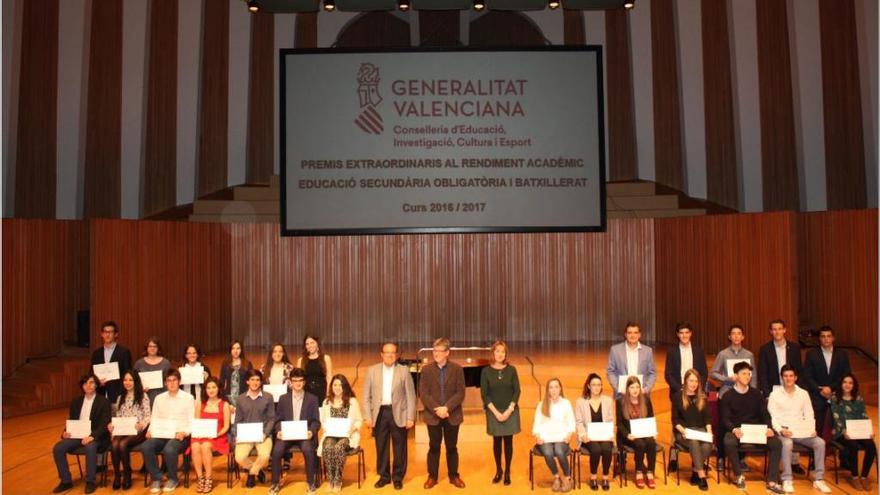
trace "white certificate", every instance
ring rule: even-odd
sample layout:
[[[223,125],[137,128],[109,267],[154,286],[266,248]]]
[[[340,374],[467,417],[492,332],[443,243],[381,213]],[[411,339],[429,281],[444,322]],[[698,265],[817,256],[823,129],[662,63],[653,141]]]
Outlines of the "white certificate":
[[[614,433],[614,422],[590,422],[586,424],[586,432],[589,441],[612,441]]]
[[[740,439],[740,443],[753,444],[767,444],[767,425],[763,424],[742,424],[740,427],[743,435]]]
[[[111,419],[113,427],[112,436],[133,436],[139,434],[136,427],[137,417],[115,417]]]
[[[66,432],[69,433],[71,438],[76,439],[82,439],[91,435],[91,420],[66,420]]]
[[[263,429],[263,422],[254,422],[252,423],[240,423],[236,425],[236,430],[237,434],[236,439],[236,443],[260,443],[264,440]]]
[[[93,364],[93,373],[101,380],[107,381],[114,380],[118,380],[120,377],[119,366],[117,362],[109,362],[111,363],[97,364]]]
[[[160,369],[155,371],[143,372],[139,372],[139,376],[141,380],[143,388],[148,389],[160,389],[164,387],[163,380],[163,373]]]
[[[273,396],[275,402],[277,403],[281,396],[288,392],[288,386],[285,384],[278,384],[276,385],[263,385],[263,392],[270,394]]]
[[[870,419],[848,420],[846,422],[846,432],[852,440],[869,439],[873,436],[873,424]]]
[[[282,440],[304,440],[308,439],[308,425],[307,421],[302,420],[300,421],[282,421],[281,426]]]
[[[692,429],[685,428],[685,433],[684,438],[690,440],[694,440],[709,443],[713,443],[713,436],[711,433]]]
[[[792,438],[809,438],[815,436],[815,422],[806,419],[802,419],[790,424],[785,425],[792,434]]]
[[[181,385],[201,385],[204,381],[204,369],[202,365],[198,365],[194,366],[183,366],[178,369],[181,375]]]
[[[212,439],[217,437],[218,425],[217,419],[204,419],[198,418],[192,420],[191,427],[191,438],[205,438]]]
[[[656,437],[658,433],[656,419],[655,417],[635,419],[630,420],[630,434],[635,438],[643,438]]]
[[[729,359],[726,361],[727,375],[728,377],[733,378],[735,374],[733,370],[734,366],[740,362],[745,362],[751,364],[751,360],[747,358],[740,359]]]
[[[177,423],[175,419],[151,418],[149,429],[150,433],[153,438],[164,439],[169,439],[174,438],[177,432]]]
[[[328,418],[322,425],[326,436],[336,438],[348,438],[351,431],[351,420],[348,418]]]
[[[619,378],[618,384],[618,388],[617,392],[620,394],[626,394],[626,383],[629,377],[630,376],[636,376],[638,379],[641,387],[644,388],[644,384],[643,375],[639,374],[640,375],[635,375],[621,376]]]

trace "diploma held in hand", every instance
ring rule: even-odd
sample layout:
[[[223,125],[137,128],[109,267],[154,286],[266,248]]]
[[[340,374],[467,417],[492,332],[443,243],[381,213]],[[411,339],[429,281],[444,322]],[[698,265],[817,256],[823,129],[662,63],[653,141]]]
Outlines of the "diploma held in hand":
[[[263,392],[266,393],[271,394],[275,403],[277,403],[282,395],[284,395],[288,391],[287,385],[283,384],[276,385],[263,385]]]
[[[806,419],[802,419],[791,424],[787,425],[792,434],[792,438],[809,438],[815,435],[815,422]]]
[[[200,364],[195,366],[183,366],[178,369],[181,375],[181,385],[201,385],[204,381],[204,368]]]
[[[634,419],[630,420],[630,434],[635,438],[643,438],[656,437],[658,433],[657,428],[656,418],[652,417],[646,418]]]
[[[87,420],[66,420],[66,430],[70,435],[71,438],[76,439],[82,439],[91,435],[91,421]]]
[[[300,421],[282,421],[281,426],[282,440],[304,440],[308,439],[308,426],[307,421],[302,420]]]
[[[856,440],[865,439],[870,439],[873,434],[873,424],[870,419],[848,420],[846,422],[846,433],[849,435],[850,439]]]
[[[328,418],[322,425],[326,436],[336,438],[346,438],[349,436],[351,429],[351,420],[347,418]]]
[[[729,377],[733,377],[735,374],[733,370],[734,366],[740,362],[745,362],[751,364],[751,360],[747,358],[741,359],[729,359],[726,361],[727,375]]]
[[[614,422],[590,422],[586,424],[586,431],[589,441],[612,441],[614,433]]]
[[[240,423],[236,425],[237,434],[236,439],[236,443],[260,443],[264,440],[263,433],[263,422],[254,422],[252,423]]]
[[[753,444],[767,444],[767,425],[763,424],[742,424],[740,428],[742,432],[742,436],[740,439],[740,443]]]
[[[111,420],[113,427],[112,436],[133,436],[139,434],[136,427],[137,417],[115,417]]]
[[[217,437],[218,425],[217,419],[203,419],[199,418],[192,421],[191,434],[191,438],[205,438],[212,439]]]
[[[163,388],[163,373],[160,369],[155,371],[143,372],[139,372],[139,376],[141,380],[143,387],[149,389],[159,389]]]
[[[175,438],[177,431],[177,423],[175,419],[152,418],[150,422],[149,432],[153,438],[164,439],[170,439]]]
[[[686,428],[684,438],[690,440],[694,440],[703,442],[712,443],[713,441],[713,437],[711,433],[692,429]]]
[[[643,375],[639,374],[640,375],[634,375],[620,376],[618,382],[618,387],[617,392],[621,394],[626,394],[626,382],[630,376],[636,376],[638,379],[641,387],[644,387],[644,382]]]
[[[120,378],[119,367],[117,362],[109,362],[111,363],[97,364],[93,364],[93,373],[101,380],[106,381],[117,380]]]

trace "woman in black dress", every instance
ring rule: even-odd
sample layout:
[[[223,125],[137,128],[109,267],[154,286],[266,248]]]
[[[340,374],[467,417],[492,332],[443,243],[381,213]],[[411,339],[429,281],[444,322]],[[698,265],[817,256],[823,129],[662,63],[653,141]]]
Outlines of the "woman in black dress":
[[[327,377],[332,375],[332,362],[330,356],[323,353],[318,337],[310,335],[306,335],[303,341],[303,351],[301,357],[298,358],[296,367],[304,369],[306,382],[305,387],[305,391],[314,394],[321,402],[328,395],[327,382]]]

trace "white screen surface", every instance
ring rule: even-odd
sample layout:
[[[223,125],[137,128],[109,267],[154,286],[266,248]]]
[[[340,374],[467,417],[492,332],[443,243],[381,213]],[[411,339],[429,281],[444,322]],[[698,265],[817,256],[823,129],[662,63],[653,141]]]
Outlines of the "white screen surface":
[[[475,51],[346,53],[330,51],[282,51],[282,232],[290,235],[368,233],[434,232],[573,231],[604,230],[604,163],[599,49],[590,47],[574,50]]]

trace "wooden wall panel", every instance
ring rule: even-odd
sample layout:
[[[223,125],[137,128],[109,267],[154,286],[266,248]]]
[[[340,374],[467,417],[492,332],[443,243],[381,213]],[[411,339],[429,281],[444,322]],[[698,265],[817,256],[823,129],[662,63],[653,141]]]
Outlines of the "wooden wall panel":
[[[763,200],[763,211],[799,210],[799,180],[796,155],[796,146],[794,124],[793,96],[788,24],[786,0],[756,0],[759,91],[761,134],[761,145]]]
[[[58,25],[59,7],[58,0],[30,0],[19,3],[23,8],[22,15],[18,113],[15,180],[14,211],[16,218],[54,218],[56,209],[56,161],[58,49]]]
[[[296,13],[294,36],[294,48],[317,48],[317,13]]]
[[[734,209],[739,209],[739,196],[736,154],[735,121],[735,111],[732,84],[730,38],[729,34],[727,4],[726,0],[702,0],[701,5],[702,14],[703,66],[712,69],[703,71],[705,115],[704,121],[706,137],[707,199],[718,204]]]
[[[176,205],[176,157],[177,63],[178,6],[175,0],[151,0],[149,7],[146,89],[146,107],[142,209],[143,216],[149,216]]]
[[[274,28],[275,16],[268,14],[251,14],[250,72],[248,115],[246,182],[268,184],[273,173],[274,147],[274,96],[275,84],[274,63],[277,55],[274,51]]]
[[[84,218],[119,218],[121,205],[121,119],[123,2],[104,2],[94,5],[91,11],[91,29],[89,47],[89,54],[84,175]]]
[[[201,59],[200,94],[198,129],[197,176],[196,195],[198,197],[226,188],[228,184],[228,108],[229,68],[229,2],[217,2],[209,1],[204,4],[204,13],[202,46],[210,48],[202,50]]]
[[[866,173],[864,165],[864,149],[858,51],[854,0],[819,0],[822,63],[823,97],[827,197],[829,209],[863,208],[867,205]]]
[[[232,327],[251,344],[279,341],[298,344],[304,332],[316,332],[328,343],[373,343],[388,335],[405,342],[429,343],[435,336],[446,335],[458,342],[484,343],[500,336],[512,341],[617,340],[626,320],[633,319],[642,322],[648,340],[653,336],[654,309],[653,220],[610,221],[607,234],[439,235],[279,238],[276,225],[232,225]]]
[[[99,345],[99,331],[101,322],[112,319],[120,325],[120,341],[139,355],[148,336],[157,335],[173,361],[181,359],[182,346],[191,341],[200,344],[205,352],[225,349],[231,339],[230,322],[229,273],[230,259],[228,226],[221,224],[139,221],[116,221],[96,220],[91,225],[91,242],[93,247],[91,255],[91,323],[92,347]]]
[[[583,11],[577,10],[566,10],[563,11],[564,33],[564,43],[567,45],[582,45],[586,44],[586,31]]]
[[[456,10],[418,10],[419,24],[420,46],[433,47],[448,47],[461,46],[460,35],[460,11]]]
[[[409,48],[411,44],[409,23],[387,12],[369,12],[365,13],[346,25],[344,29],[338,33],[336,46],[342,48],[365,48],[369,47],[384,48]]]
[[[2,219],[2,259],[3,281],[2,287],[3,363],[3,377],[7,376],[30,357],[56,355],[66,341],[76,341],[77,311],[89,309],[89,251],[87,225],[80,221]]]
[[[539,46],[545,44],[545,39],[543,33],[531,20],[521,13],[506,11],[489,11],[469,23],[469,46],[495,47],[514,46]]]
[[[653,76],[652,83],[653,91],[655,162],[657,182],[681,191],[686,191],[686,183],[683,153],[682,122],[675,17],[674,11],[675,6],[672,0],[654,0],[650,3],[651,17],[651,45]]]
[[[614,9],[605,11],[606,33],[607,106],[608,136],[608,151],[609,181],[619,181],[634,180],[638,178],[638,172],[635,153],[636,148],[634,110],[633,104],[631,55],[629,43],[629,18],[627,12],[622,9]]]
[[[820,212],[804,214],[799,217],[800,232],[799,239],[801,256],[799,277],[800,321],[802,327],[817,328],[827,323],[834,328],[838,343],[856,346],[877,357],[878,315],[877,307],[878,301],[878,210],[873,209],[835,212]]]
[[[797,328],[798,300],[796,239],[797,219],[796,214],[786,212],[769,214],[727,215],[655,220],[655,247],[657,322],[660,340],[675,342],[674,325],[683,319],[694,325],[695,337],[709,353],[714,353],[727,346],[726,329],[730,324],[739,323],[745,327],[746,337],[745,346],[754,351],[768,339],[767,326],[772,319],[783,318],[791,329]]]

